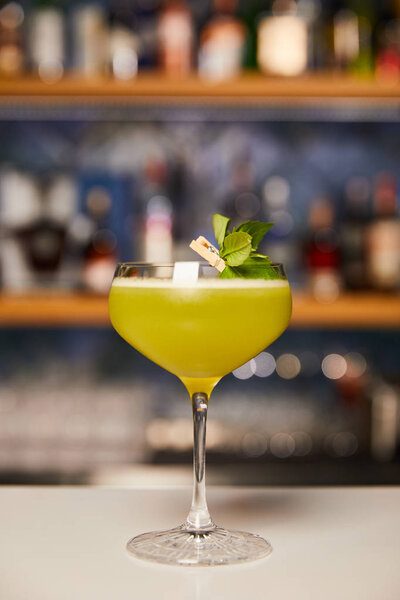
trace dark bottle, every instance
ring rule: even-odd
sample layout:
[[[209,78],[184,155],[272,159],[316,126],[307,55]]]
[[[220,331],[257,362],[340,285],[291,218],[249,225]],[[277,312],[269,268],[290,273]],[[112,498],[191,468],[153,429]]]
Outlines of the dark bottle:
[[[341,266],[341,271],[346,289],[353,290],[360,290],[367,287],[366,260],[365,251],[365,240],[366,232],[371,213],[370,200],[370,185],[367,179],[363,177],[353,177],[347,181],[345,188],[345,197],[344,212],[340,228]]]
[[[265,11],[265,3],[260,0],[247,0],[239,5],[239,15],[245,26],[247,33],[245,43],[243,65],[246,70],[255,70],[258,68],[257,53],[257,31],[259,14]]]
[[[379,79],[389,81],[398,81],[400,77],[400,19],[387,21],[381,28],[379,34],[378,39],[379,48],[377,54],[375,67],[376,71],[376,75]]]
[[[85,214],[91,225],[92,232],[84,256],[84,263],[82,277],[84,285],[93,292],[102,293],[106,292],[118,258],[118,241],[116,233],[111,228],[111,218],[114,204],[116,200],[113,196],[111,187],[103,184],[100,179],[97,184],[89,185],[85,190],[84,203]]]
[[[304,247],[304,255],[308,275],[309,287],[314,296],[322,302],[332,302],[338,297],[341,287],[341,279],[339,269],[339,252],[338,235],[334,227],[334,211],[332,202],[327,198],[315,198],[310,208],[308,221],[309,231]]]

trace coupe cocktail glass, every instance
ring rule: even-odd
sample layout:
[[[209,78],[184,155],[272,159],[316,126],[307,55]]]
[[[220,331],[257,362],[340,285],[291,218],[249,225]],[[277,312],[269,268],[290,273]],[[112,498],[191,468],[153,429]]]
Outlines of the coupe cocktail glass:
[[[221,378],[261,352],[287,328],[291,313],[291,294],[288,282],[282,265],[273,265],[277,278],[271,280],[253,279],[218,279],[216,269],[200,263],[198,279],[187,282],[174,278],[174,264],[130,263],[118,264],[110,291],[109,307],[112,324],[121,337],[147,357],[181,379],[188,391],[192,401],[194,432],[194,479],[192,505],[184,523],[172,529],[141,534],[130,540],[127,546],[129,552],[139,558],[170,564],[191,565],[210,565],[233,564],[262,558],[271,552],[271,546],[266,540],[255,534],[223,529],[213,523],[208,510],[205,491],[205,455],[207,410],[210,393]]]

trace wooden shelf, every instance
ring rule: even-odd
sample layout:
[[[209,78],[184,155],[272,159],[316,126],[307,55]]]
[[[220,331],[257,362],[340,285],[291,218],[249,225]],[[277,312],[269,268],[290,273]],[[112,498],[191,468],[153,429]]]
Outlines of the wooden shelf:
[[[293,303],[293,313],[291,323],[291,327],[351,328],[373,329],[388,328],[400,328],[400,296],[396,295],[369,293],[365,294],[345,294],[332,303],[322,303],[304,293],[297,292],[294,296]]]
[[[62,327],[79,326],[83,327],[102,326],[110,326],[107,301],[106,297],[80,294],[60,295],[44,295],[39,293],[30,295],[0,295],[0,327],[31,326],[37,327],[50,326]],[[304,293],[294,293],[293,312],[291,326],[297,328],[359,328],[363,329],[400,328],[400,296],[372,294],[344,295],[332,304],[323,304]]]
[[[55,326],[59,327],[68,326],[99,326],[110,325],[107,299],[102,296],[98,296],[82,294],[48,294],[37,293],[30,295],[0,294],[0,326]]]
[[[344,103],[379,104],[385,106],[398,106],[400,102],[400,82],[384,82],[371,78],[364,79],[332,74],[316,74],[293,78],[279,78],[267,77],[257,73],[246,73],[235,79],[218,83],[205,81],[196,76],[184,79],[175,79],[167,78],[161,73],[143,73],[137,79],[127,82],[104,78],[91,79],[69,76],[54,84],[47,84],[32,77],[12,81],[4,80],[0,81],[0,104],[15,104],[19,105],[44,104],[120,103],[125,104],[198,104],[202,103],[226,105],[287,105]]]

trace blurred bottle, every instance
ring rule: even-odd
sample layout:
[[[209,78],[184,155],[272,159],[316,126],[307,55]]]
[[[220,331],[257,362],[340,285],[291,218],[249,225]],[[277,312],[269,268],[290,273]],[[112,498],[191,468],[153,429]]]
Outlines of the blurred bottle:
[[[61,262],[64,255],[66,232],[66,225],[58,218],[53,218],[50,213],[46,214],[42,200],[40,216],[23,227],[19,228],[17,233],[17,237],[21,244],[27,259],[28,264],[35,275],[35,285],[40,286],[48,287],[57,285],[57,277]],[[40,193],[43,200],[43,187]]]
[[[63,250],[58,270],[56,276],[57,282],[61,287],[74,288],[78,286],[80,270],[83,256],[83,246],[75,239],[71,235],[72,228],[77,216],[78,208],[78,202],[76,180],[71,175],[62,173],[58,174],[56,173],[52,177],[47,187],[43,213],[46,221],[63,230]]]
[[[182,77],[186,76],[191,72],[193,45],[193,29],[191,13],[186,3],[180,0],[177,0],[170,3],[167,3],[161,11],[159,16],[157,28],[159,63],[162,69],[167,76]]]
[[[157,26],[159,15],[159,8],[160,0],[147,0],[137,2],[135,6],[135,10],[137,22],[137,30],[139,38],[139,72],[143,69],[155,69],[158,65],[158,47]]]
[[[246,70],[254,70],[258,68],[257,53],[257,37],[258,19],[260,14],[265,9],[262,0],[249,0],[239,4],[239,16],[242,21],[246,31],[246,38],[244,48],[243,61],[243,65]]]
[[[340,70],[347,70],[353,62],[358,57],[360,48],[359,37],[359,23],[356,13],[348,9],[343,8],[334,15],[333,24],[333,39],[334,61],[335,66]]]
[[[138,68],[138,52],[139,40],[135,15],[131,0],[113,0],[111,3],[109,19],[110,27],[110,70],[114,77],[118,79],[127,80],[134,78],[137,74]]]
[[[17,2],[7,2],[0,10],[0,77],[11,78],[16,77],[21,75],[24,69],[25,61],[22,26],[24,22],[24,11],[21,4]]]
[[[73,13],[74,53],[74,65],[77,71],[84,76],[89,77],[94,77],[104,75],[107,71],[109,52],[109,37],[106,25],[105,13],[101,6],[96,4],[82,4],[77,7]]]
[[[86,286],[93,291],[101,293],[107,290],[113,274],[117,260],[117,254],[116,250],[117,246],[115,234],[107,227],[107,222],[113,201],[108,189],[103,186],[93,186],[88,192],[86,198],[86,203],[87,215],[91,219],[93,228],[91,238],[85,253],[83,273],[83,281]]]
[[[399,429],[400,401],[397,390],[394,386],[387,384],[382,381],[376,381],[372,388],[371,397],[371,454],[374,459],[381,461],[389,461],[395,457],[399,440]]]
[[[292,0],[275,0],[272,5],[272,14],[260,19],[258,29],[258,50],[257,54],[259,67],[263,73],[287,76],[298,76],[306,70],[308,62],[308,34],[306,21],[298,14],[296,1]]]
[[[32,12],[30,22],[30,54],[32,66],[41,79],[47,83],[52,83],[59,80],[63,76],[65,61],[65,45],[64,34],[65,20],[63,12],[58,2],[50,0],[35,0],[32,7]]]
[[[298,245],[294,233],[294,219],[292,215],[291,198],[291,191],[289,182],[286,177],[279,175],[272,175],[266,179],[262,187],[262,194],[263,206],[266,220],[275,223],[273,227],[265,238],[265,244],[267,253],[274,262],[282,262],[289,274],[291,281],[295,280],[296,275],[299,271],[298,266]]]
[[[398,185],[395,177],[392,173],[380,174],[375,182],[374,193],[374,218],[366,233],[367,251],[367,270],[369,282],[373,288],[384,291],[394,291],[399,287],[400,281],[400,218],[398,212]]]
[[[363,177],[353,177],[347,181],[345,188],[344,209],[344,213],[340,223],[340,237],[341,269],[345,287],[351,290],[360,290],[366,288],[368,283],[366,269],[366,246],[365,241],[367,228],[370,220],[371,214],[370,197],[371,193],[369,181]]]
[[[0,259],[2,275],[2,286],[8,291],[22,291],[34,285],[34,273],[29,263],[26,250],[19,236],[19,232],[31,227],[40,220],[41,212],[41,201],[39,188],[36,180],[32,175],[12,169],[6,169],[1,173],[0,184],[0,232],[1,236],[0,253]]]
[[[169,172],[167,163],[164,158],[156,158],[150,157],[145,166],[143,188],[142,193],[145,210],[145,214],[143,248],[144,260],[150,262],[168,262],[172,260],[172,248],[173,208],[169,196],[168,186],[169,180]]]
[[[376,57],[376,74],[379,79],[390,81],[398,81],[400,78],[400,20],[393,20],[388,22],[382,27],[379,38],[379,50]]]
[[[90,224],[90,237],[85,252],[82,280],[85,286],[98,293],[104,293],[108,291],[117,260],[131,260],[132,252],[132,211],[131,182],[129,178],[112,174],[96,172],[80,174],[79,185],[79,206],[80,218],[84,217],[83,226],[84,230],[88,231],[87,220]]]
[[[226,215],[233,220],[234,225],[237,226],[243,221],[256,219],[260,215],[261,207],[261,202],[259,197],[256,192],[256,183],[255,179],[256,175],[255,169],[249,156],[245,153],[242,155],[238,156],[233,159],[229,174],[225,183],[225,191],[221,211]]]
[[[308,273],[309,287],[315,298],[322,302],[332,302],[336,300],[341,290],[341,279],[339,271],[339,257],[338,236],[334,226],[334,210],[332,202],[327,198],[316,198],[311,205],[308,217],[308,236],[305,242],[304,249],[305,261]]]
[[[298,0],[298,15],[305,21],[307,28],[307,33],[308,47],[307,52],[308,62],[307,69],[315,69],[321,66],[321,58],[323,50],[318,47],[322,42],[321,36],[322,28],[321,15],[322,17],[322,8],[320,0]]]
[[[199,74],[206,79],[215,80],[229,79],[240,74],[244,58],[246,37],[246,29],[242,21],[236,16],[237,0],[213,0],[213,15],[201,32],[198,61]]]
[[[333,38],[335,61],[336,67],[343,70],[348,70],[361,75],[367,75],[372,73],[374,66],[374,55],[372,41],[372,34],[376,21],[376,9],[374,3],[370,0],[348,0],[345,6],[335,14],[333,22]]]
[[[61,262],[64,255],[66,231],[66,225],[64,216],[69,207],[62,201],[62,196],[57,193],[56,197],[57,203],[49,206],[46,197],[48,188],[52,186],[52,181],[41,182],[31,175],[15,171],[3,172],[1,188],[2,194],[2,221],[5,231],[4,236],[7,242],[5,247],[3,277],[5,286],[9,288],[13,287],[48,286],[55,285]],[[18,265],[15,272],[10,271],[8,260]],[[26,282],[21,282],[23,272]]]

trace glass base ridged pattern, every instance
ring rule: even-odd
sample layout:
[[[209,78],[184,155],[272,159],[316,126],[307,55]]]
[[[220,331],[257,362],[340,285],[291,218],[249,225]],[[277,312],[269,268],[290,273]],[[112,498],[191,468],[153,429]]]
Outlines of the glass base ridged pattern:
[[[272,551],[272,546],[264,539],[258,535],[239,531],[227,530],[216,526],[212,528],[197,530],[190,529],[185,524],[179,527],[164,531],[157,531],[139,535],[131,539],[127,545],[128,552],[136,558],[172,565],[205,566],[230,565],[257,560],[268,556]]]

